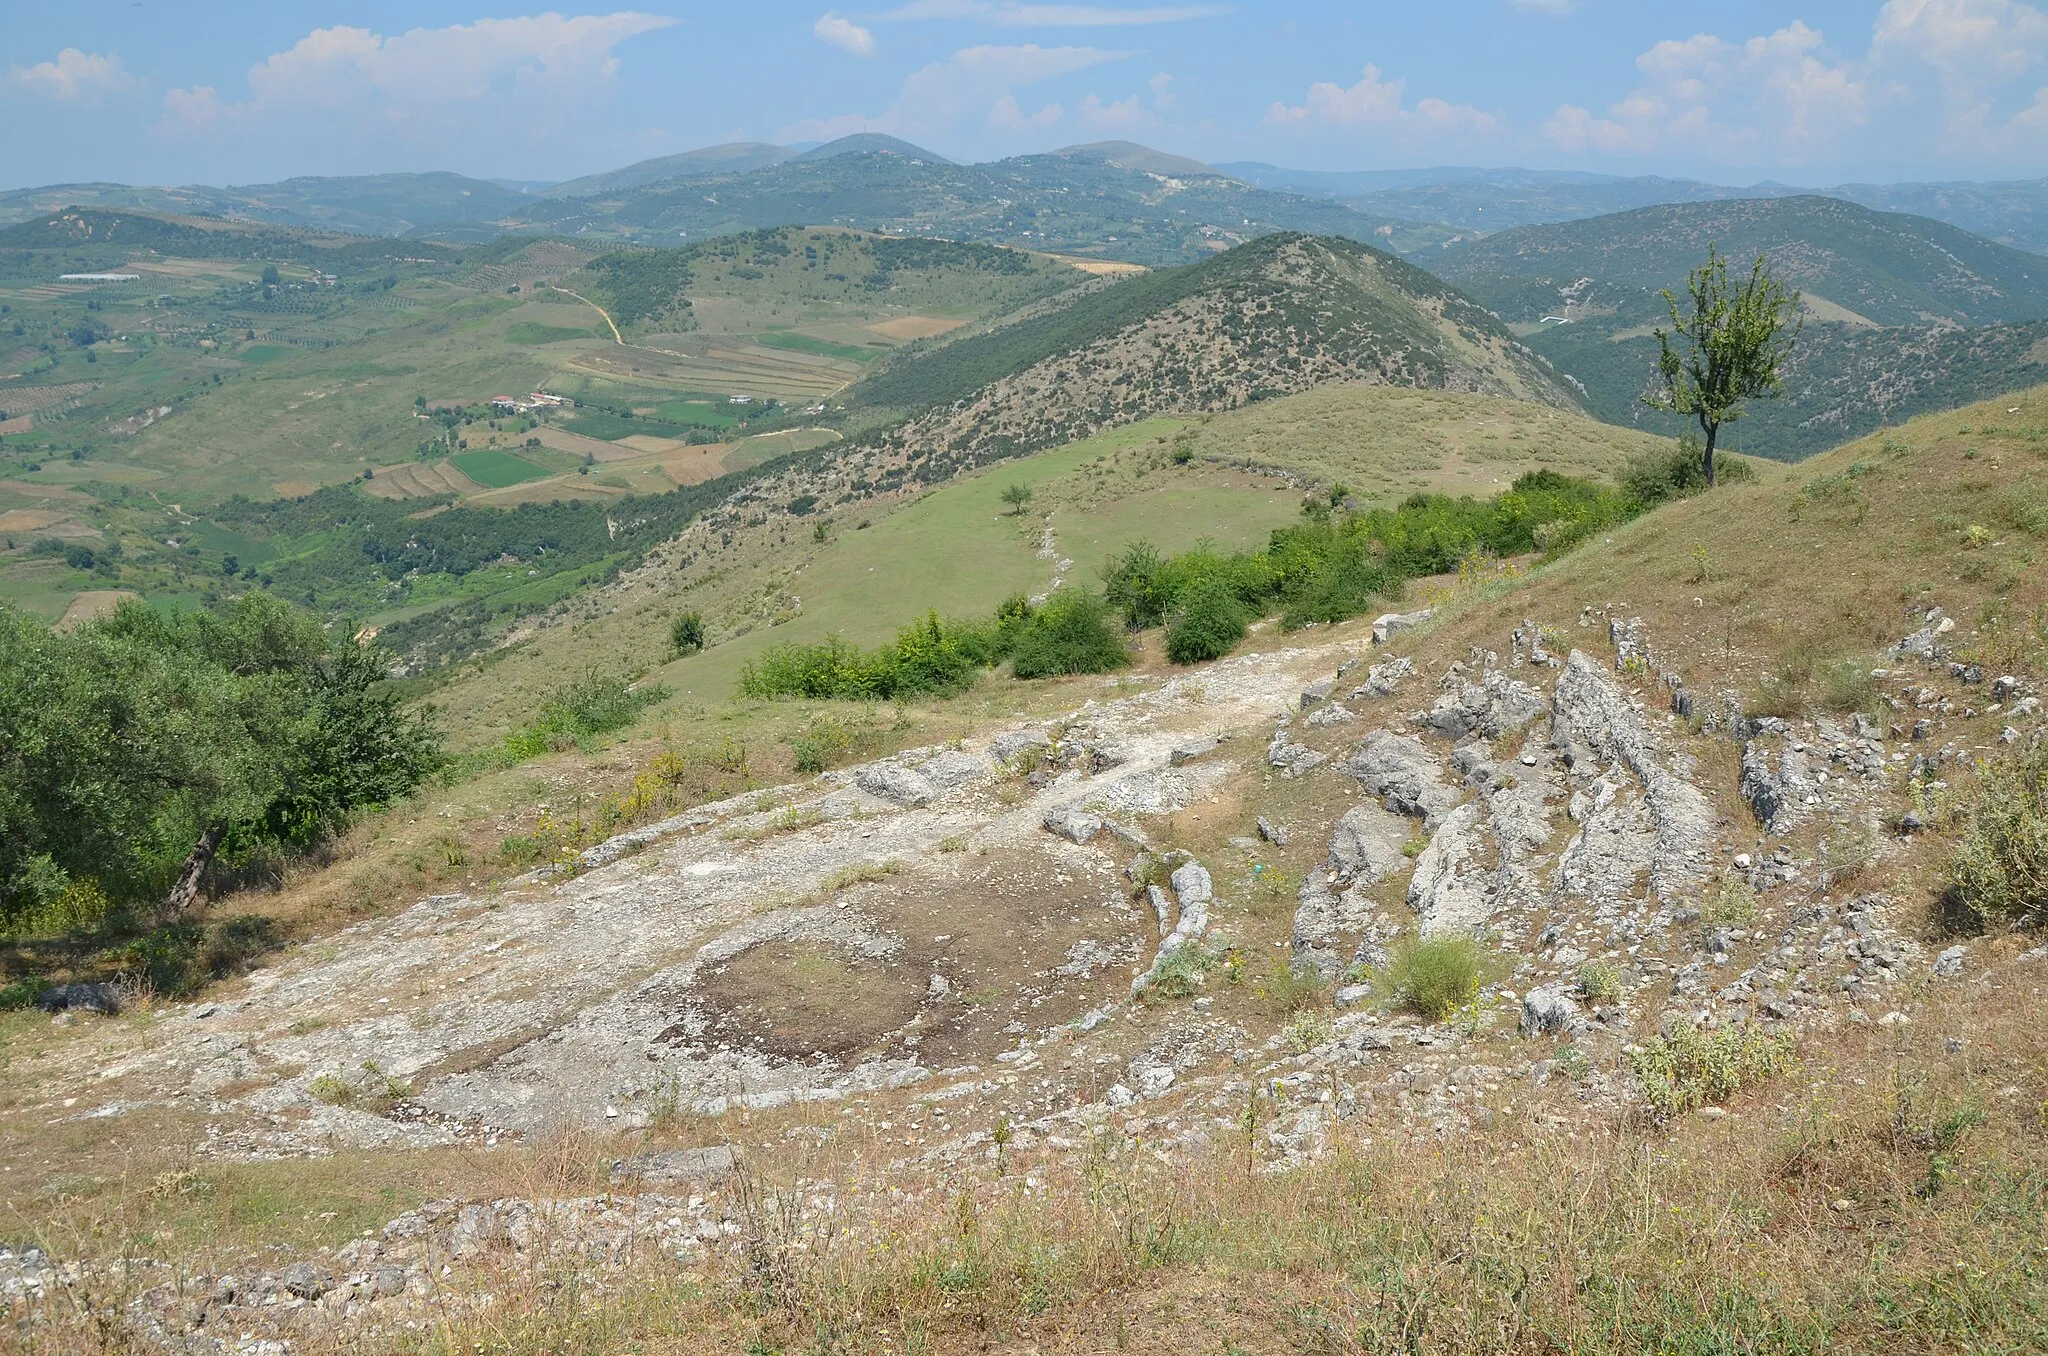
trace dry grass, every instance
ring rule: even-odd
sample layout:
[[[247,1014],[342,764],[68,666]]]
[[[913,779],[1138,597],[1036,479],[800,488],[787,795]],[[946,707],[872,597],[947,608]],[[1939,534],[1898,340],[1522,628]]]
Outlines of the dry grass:
[[[491,1295],[489,1305],[448,1302],[420,1332],[302,1341],[299,1352],[641,1352],[1475,1352],[2023,1352],[2048,1341],[2048,1267],[2040,1225],[2048,1200],[2048,1079],[2037,1059],[2032,995],[2048,977],[2037,961],[2005,972],[1993,989],[1932,993],[1912,1024],[1809,1042],[1800,1076],[1737,1095],[1723,1119],[1686,1118],[1668,1132],[1597,1120],[1569,1135],[1512,1112],[1465,1139],[1410,1138],[1375,1126],[1339,1126],[1327,1157],[1301,1171],[1247,1173],[1235,1131],[1189,1161],[1166,1162],[1115,1129],[1066,1156],[1012,1149],[1007,1173],[980,1159],[950,1170],[888,1169],[875,1141],[842,1120],[836,1140],[786,1139],[774,1117],[723,1128],[763,1144],[722,1202],[741,1230],[726,1249],[686,1263],[649,1258],[627,1273],[503,1254],[447,1279],[453,1297]],[[596,1184],[597,1143],[568,1140],[494,1160],[504,1174],[485,1194],[582,1195]],[[162,1220],[211,1208],[152,1175],[106,1214],[68,1219],[77,1241],[139,1235]],[[42,1351],[122,1351],[104,1314],[122,1295],[73,1293],[47,1310]],[[330,1198],[348,1178],[339,1159],[300,1180],[275,1212],[284,1218]],[[1260,1094],[1247,1114],[1254,1127],[1299,1109]],[[241,1191],[229,1181],[272,1169],[227,1168],[212,1193]]]

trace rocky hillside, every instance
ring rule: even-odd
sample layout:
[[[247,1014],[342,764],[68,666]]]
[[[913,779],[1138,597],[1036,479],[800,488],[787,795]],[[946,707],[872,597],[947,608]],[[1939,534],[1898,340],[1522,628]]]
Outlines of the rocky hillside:
[[[962,467],[1051,446],[1153,414],[1216,412],[1334,382],[1360,382],[1505,395],[1573,409],[1573,394],[1487,312],[1428,274],[1382,251],[1341,238],[1275,234],[1233,249],[1205,263],[1097,287],[991,331],[900,361],[847,393],[849,405],[913,415],[879,441],[931,466]]]
[[[288,953],[203,999],[100,1015],[133,992],[76,990],[10,1031],[5,1188],[62,1223],[0,1254],[0,1286],[55,1351],[111,1331],[137,1350],[406,1350],[424,1328],[463,1349],[612,1349],[660,1331],[680,1350],[801,1350],[824,1325],[841,1348],[886,1347],[907,1329],[934,1350],[1086,1351],[1114,1330],[1131,1350],[1274,1349],[1274,1332],[1341,1333],[1336,1350],[1395,1350],[1426,1311],[1445,1351],[1719,1350],[1730,1331],[1791,1333],[1809,1351],[2029,1350],[2048,1325],[2038,1252],[2046,1076],[2038,1056],[2039,935],[1954,908],[1947,863],[1980,812],[1983,766],[2041,745],[2048,669],[2038,464],[2048,387],[1663,508],[1554,563],[1449,581],[1371,622],[1260,639],[1256,653],[1177,670],[1148,653],[1132,674],[959,699],[954,737],[678,811],[498,887],[451,889]],[[63,1146],[65,1194],[42,1192]]]

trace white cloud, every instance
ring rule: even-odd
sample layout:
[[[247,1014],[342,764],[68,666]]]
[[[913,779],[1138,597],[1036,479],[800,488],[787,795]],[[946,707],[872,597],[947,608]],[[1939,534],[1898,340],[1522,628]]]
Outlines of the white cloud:
[[[350,134],[378,139],[371,126],[404,137],[425,138],[460,126],[490,134],[563,130],[564,116],[611,86],[620,65],[613,48],[630,38],[672,26],[674,18],[629,11],[569,17],[554,13],[385,35],[347,25],[317,30],[249,69],[247,99],[225,99],[210,85],[168,91],[159,132],[168,135],[236,129],[274,135],[310,116],[323,121],[337,115],[360,120]]]
[[[1154,75],[1149,82],[1155,108],[1164,111],[1173,108],[1177,102],[1177,97],[1170,88],[1174,78],[1171,74],[1162,71]]]
[[[1914,110],[1909,118],[1921,136],[1934,135],[1937,148],[1953,154],[2032,152],[2035,165],[2042,164],[2048,145],[2042,138],[2048,107],[2048,80],[2033,74],[2048,65],[2048,12],[2014,0],[1889,0],[1876,20],[1869,62],[1889,104]]]
[[[930,64],[908,75],[891,107],[877,116],[849,114],[803,120],[779,131],[778,141],[828,140],[858,132],[883,132],[911,139],[955,140],[961,131],[979,121],[996,131],[1015,131],[1041,124],[1044,111],[1027,119],[1017,110],[1015,92],[1046,80],[1128,57],[1127,53],[1082,46],[1045,47],[1026,45],[984,45],[958,50],[947,60]]]
[[[1127,8],[1095,5],[1018,3],[1013,0],[914,0],[881,16],[884,20],[969,19],[1016,27],[1093,27],[1134,26],[1181,22],[1229,13],[1229,6],[1207,4]]]
[[[1286,128],[1372,129],[1395,133],[1412,141],[1479,136],[1494,132],[1501,126],[1499,117],[1465,104],[1456,104],[1434,97],[1423,98],[1411,106],[1405,102],[1405,80],[1385,80],[1378,66],[1367,65],[1359,82],[1347,87],[1329,81],[1311,84],[1303,104],[1291,106],[1278,100],[1268,108],[1264,121],[1269,127]]]
[[[1962,161],[1987,157],[2028,155],[2035,170],[2048,166],[2048,86],[2038,73],[2048,66],[2048,12],[2019,0],[1887,0],[1877,15],[1867,50],[1860,55],[1832,55],[1822,33],[1800,22],[1736,43],[1706,33],[1658,43],[1638,57],[1639,85],[1601,114],[1573,104],[1561,105],[1543,126],[1544,136],[1561,148],[1639,157],[1686,151],[1720,163],[1752,166],[1832,164],[1850,156],[1892,164],[1904,158]]]
[[[869,30],[828,11],[813,25],[813,33],[821,41],[858,57],[872,56],[876,48],[873,37]]]
[[[1058,102],[1048,103],[1032,115],[1023,113],[1014,95],[1004,95],[990,109],[987,120],[989,128],[996,133],[1013,136],[1038,130],[1055,125],[1065,116],[1065,109]]]
[[[117,54],[93,54],[66,47],[53,59],[25,67],[11,66],[0,86],[62,103],[96,105],[105,95],[130,89],[137,83],[126,70]]]
[[[1106,101],[1091,92],[1082,99],[1077,108],[1077,118],[1093,130],[1128,133],[1154,129],[1163,125],[1155,115],[1142,107],[1138,96],[1134,94],[1120,100]]]

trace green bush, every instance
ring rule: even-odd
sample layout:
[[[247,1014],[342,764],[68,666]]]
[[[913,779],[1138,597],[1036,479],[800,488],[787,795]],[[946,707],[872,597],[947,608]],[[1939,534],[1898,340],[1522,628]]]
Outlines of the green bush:
[[[1790,1036],[1771,1036],[1749,1027],[1725,1026],[1708,1033],[1683,1023],[1668,1035],[1656,1037],[1630,1051],[1629,1058],[1636,1081],[1652,1113],[1663,1119],[1708,1105],[1721,1104],[1745,1085],[1783,1071],[1791,1062]]]
[[[744,695],[766,698],[800,697],[813,699],[882,700],[934,694],[952,695],[971,685],[979,671],[1006,656],[1011,637],[1032,618],[1027,603],[1021,613],[1000,614],[989,624],[946,622],[933,613],[899,632],[895,640],[869,652],[837,636],[811,644],[792,642],[774,646],[741,671],[740,690]]]
[[[1474,1000],[1483,978],[1481,959],[1477,944],[1469,937],[1414,938],[1397,951],[1385,971],[1385,986],[1404,1007],[1433,1020],[1440,1020]]]
[[[1166,652],[1173,663],[1190,664],[1218,659],[1229,653],[1245,636],[1250,617],[1245,605],[1221,578],[1212,576],[1195,582],[1178,600],[1179,612],[1167,634]]]
[[[1582,966],[1577,974],[1577,988],[1581,995],[1594,1004],[1609,1005],[1619,1002],[1626,993],[1625,979],[1619,967],[1608,960],[1593,960]]]
[[[1707,488],[1703,459],[1704,445],[1697,435],[1688,433],[1670,448],[1638,454],[1628,459],[1617,478],[1621,488],[1641,506],[1651,507],[1704,492]],[[1716,449],[1716,474],[1720,484],[1739,483],[1754,479],[1754,469],[1745,459]]]
[[[1976,781],[1967,826],[1951,857],[1949,872],[1956,899],[1988,924],[2036,928],[2048,922],[2048,740],[2037,739],[2027,745],[2010,748],[1985,764]]]
[[[688,655],[701,651],[705,644],[705,628],[700,614],[693,611],[680,614],[673,621],[670,633],[671,648],[679,654]]]
[[[0,986],[0,1011],[10,1011],[34,1006],[48,985],[48,981],[38,973],[31,972],[19,976],[4,986]]]
[[[1071,586],[1055,593],[1042,608],[1018,626],[1011,650],[1012,670],[1019,679],[1111,672],[1129,665],[1130,656],[1112,624],[1108,605],[1101,597]]]

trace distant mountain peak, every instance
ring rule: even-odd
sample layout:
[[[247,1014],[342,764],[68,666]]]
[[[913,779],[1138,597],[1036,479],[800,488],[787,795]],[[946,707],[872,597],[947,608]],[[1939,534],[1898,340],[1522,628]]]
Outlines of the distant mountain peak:
[[[1067,146],[1049,153],[1054,156],[1112,164],[1135,171],[1176,176],[1219,175],[1220,171],[1200,161],[1164,152],[1127,140],[1113,140]]]
[[[797,155],[795,159],[802,161],[816,161],[854,154],[889,154],[941,164],[953,164],[950,159],[893,136],[877,133],[857,133],[829,141]]]

